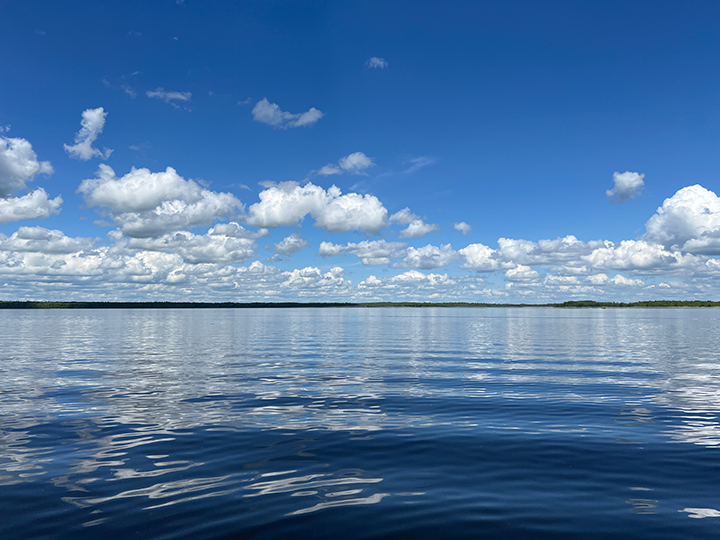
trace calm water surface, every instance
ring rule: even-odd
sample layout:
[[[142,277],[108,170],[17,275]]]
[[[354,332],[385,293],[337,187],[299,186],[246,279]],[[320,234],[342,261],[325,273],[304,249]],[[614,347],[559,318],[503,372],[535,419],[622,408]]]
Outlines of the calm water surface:
[[[384,538],[719,538],[720,529],[720,309],[629,310],[489,309],[331,309],[0,311],[0,538]]]

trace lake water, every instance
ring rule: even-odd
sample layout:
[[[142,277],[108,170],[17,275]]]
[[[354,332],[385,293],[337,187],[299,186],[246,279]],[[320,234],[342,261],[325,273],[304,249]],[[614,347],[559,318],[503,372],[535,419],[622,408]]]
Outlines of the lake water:
[[[720,523],[720,309],[398,309],[329,308],[313,309],[0,311],[0,538],[332,538],[718,538]]]

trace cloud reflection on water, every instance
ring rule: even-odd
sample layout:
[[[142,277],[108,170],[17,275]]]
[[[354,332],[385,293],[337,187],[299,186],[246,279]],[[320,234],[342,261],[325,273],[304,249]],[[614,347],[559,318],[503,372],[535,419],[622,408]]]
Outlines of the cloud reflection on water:
[[[711,447],[720,445],[720,364],[716,359],[720,338],[714,310],[515,310],[381,309],[265,310],[177,310],[0,312],[0,320],[13,331],[0,336],[0,364],[4,379],[0,403],[0,485],[49,481],[73,494],[64,499],[80,506],[98,506],[127,497],[164,500],[152,509],[217,496],[319,498],[314,505],[292,503],[289,516],[339,506],[379,503],[390,494],[367,490],[384,480],[369,469],[356,476],[294,468],[297,476],[269,479],[280,464],[319,467],[313,433],[347,433],[351,440],[371,441],[374,434],[444,428],[580,437],[591,436],[621,442],[673,440]],[[205,438],[219,443],[218,452],[232,455],[231,434],[255,433],[276,433],[283,442],[247,453],[231,475],[211,475],[213,451],[183,445]],[[633,507],[642,510],[649,501],[632,499]]]

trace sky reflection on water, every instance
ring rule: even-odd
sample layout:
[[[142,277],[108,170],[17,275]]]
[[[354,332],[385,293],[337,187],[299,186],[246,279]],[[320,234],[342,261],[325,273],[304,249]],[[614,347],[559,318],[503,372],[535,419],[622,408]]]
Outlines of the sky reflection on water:
[[[106,526],[134,509],[165,512],[215,498],[252,515],[256,523],[350,506],[417,503],[432,499],[463,500],[474,495],[436,483],[435,474],[456,475],[451,463],[423,462],[442,439],[468,441],[466,453],[498,440],[513,452],[534,444],[659,447],[678,442],[710,449],[720,445],[719,312],[712,310],[427,309],[325,309],[38,311],[0,312],[3,327],[13,329],[0,335],[0,490],[11,497],[15,486],[48,484],[62,490],[64,504],[83,510],[84,527]],[[661,514],[663,492],[636,494],[627,484],[618,501],[637,515]],[[690,501],[673,509],[674,516],[714,517],[713,511]],[[512,492],[513,481],[478,472]],[[247,506],[253,500],[268,500],[267,504]],[[501,471],[512,464],[496,462]]]

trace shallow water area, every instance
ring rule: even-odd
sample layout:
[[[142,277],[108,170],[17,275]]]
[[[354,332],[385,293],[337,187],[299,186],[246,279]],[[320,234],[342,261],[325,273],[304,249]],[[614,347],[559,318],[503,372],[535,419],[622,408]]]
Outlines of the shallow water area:
[[[3,539],[128,537],[141,538],[498,538],[716,538],[720,525],[720,353],[720,309],[519,309],[383,308],[262,309],[0,311],[0,501],[0,535]]]

